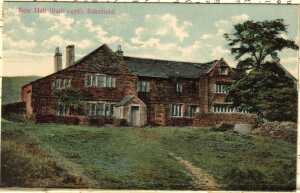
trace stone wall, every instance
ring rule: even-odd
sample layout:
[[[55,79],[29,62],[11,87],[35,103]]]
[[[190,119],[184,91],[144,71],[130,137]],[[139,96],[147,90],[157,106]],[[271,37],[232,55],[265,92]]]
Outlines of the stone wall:
[[[236,113],[200,113],[198,114],[197,114],[193,121],[193,126],[200,127],[205,127],[214,126],[221,123],[238,124],[256,124],[256,115],[252,114]]]
[[[25,85],[22,89],[22,101],[26,103],[27,117],[33,119],[37,116],[42,115],[56,115],[56,108],[58,101],[54,93],[52,86],[53,81],[57,79],[71,79],[71,89],[80,90],[90,96],[85,100],[90,101],[99,100],[113,102],[119,102],[125,95],[137,95],[135,87],[136,86],[137,76],[129,73],[127,67],[121,59],[117,57],[104,47],[103,49],[95,50],[93,54],[89,55],[76,64],[67,68],[33,82],[31,84]],[[116,88],[99,88],[85,87],[85,75],[88,73],[101,73],[110,75],[116,78]]]

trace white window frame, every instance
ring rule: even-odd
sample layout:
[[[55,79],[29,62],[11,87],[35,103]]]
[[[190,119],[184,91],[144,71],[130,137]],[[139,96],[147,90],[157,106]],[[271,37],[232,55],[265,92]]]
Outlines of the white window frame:
[[[116,78],[110,75],[94,73],[90,73],[85,75],[85,87],[89,87],[106,88],[115,88],[116,86]]]
[[[194,117],[195,117],[195,113],[201,112],[200,111],[199,105],[195,104],[188,104],[187,107],[187,115],[186,116],[191,118]],[[195,112],[194,112],[191,114],[190,115],[191,110],[190,112],[191,108],[192,107],[196,107]]]
[[[170,116],[173,117],[183,117],[184,112],[183,111],[183,104],[179,103],[175,103],[177,104],[171,104],[170,107]]]
[[[138,80],[137,85],[137,91],[140,92],[146,93],[150,92],[150,82],[148,81],[142,80]]]
[[[176,82],[176,93],[181,94],[183,91],[183,84],[180,82]]]
[[[86,115],[89,116],[93,117],[97,117],[101,116],[107,118],[113,117],[114,113],[114,108],[115,103],[103,101],[87,101],[86,104]]]
[[[54,80],[53,79],[52,85],[52,89],[62,89],[71,88],[71,83],[72,79],[65,79],[67,78],[63,79],[59,78]]]

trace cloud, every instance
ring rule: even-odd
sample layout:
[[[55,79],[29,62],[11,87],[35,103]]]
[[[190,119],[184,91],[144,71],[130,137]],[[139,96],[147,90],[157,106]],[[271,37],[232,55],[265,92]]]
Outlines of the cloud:
[[[77,47],[81,49],[86,49],[92,46],[92,41],[87,39],[77,40],[73,40],[67,39],[62,36],[58,35],[54,35],[50,37],[50,38],[43,41],[42,44],[43,47],[48,47],[46,48],[52,49],[58,46],[63,48],[68,45],[73,44]]]
[[[142,30],[143,28],[143,31],[135,31],[135,34],[139,37],[133,37],[133,39],[138,39],[143,41],[144,40],[152,38],[172,38],[177,41],[181,42],[189,36],[187,29],[191,27],[192,23],[188,21],[181,21],[174,15],[168,13],[160,15],[158,14],[147,14],[144,19],[144,23],[143,26],[138,27],[137,29]]]
[[[207,40],[213,38],[213,35],[211,34],[205,34],[201,35],[200,39],[205,40]]]
[[[18,29],[19,30],[22,32],[28,33],[29,34],[33,34],[34,31],[35,33],[35,28],[30,26],[26,26],[22,21],[20,13],[18,12],[16,8],[9,8],[4,11],[4,18],[5,16],[4,23],[6,28],[8,26],[7,30],[7,34],[13,34],[14,31]],[[34,26],[34,24],[30,24],[33,26]]]
[[[146,20],[159,20],[165,24],[158,28],[156,34],[161,35],[169,35],[173,33],[180,41],[182,41],[189,36],[189,35],[186,29],[191,26],[192,26],[192,23],[187,21],[183,21],[180,25],[176,16],[169,14],[165,14],[161,16],[157,15],[146,15]]]
[[[242,14],[240,15],[236,15],[231,17],[227,19],[222,19],[215,22],[214,25],[217,29],[217,35],[223,34],[222,33],[227,31],[228,32],[233,26],[234,25],[238,23],[241,23],[250,19],[250,17],[246,14]]]
[[[218,46],[214,48],[212,48],[212,54],[211,52],[212,57],[217,59],[222,58],[226,55],[230,54],[230,51],[229,50],[222,47],[222,46]]]
[[[72,25],[73,25],[75,21],[73,18],[69,17],[67,17],[65,13],[57,15],[52,14],[48,12],[43,13],[39,14],[39,19],[52,25],[50,27],[49,29],[56,32],[63,33],[72,29]]]
[[[103,29],[104,28],[100,25],[94,24],[94,22],[90,19],[86,19],[85,22],[84,26],[86,27],[88,31],[94,34],[96,34],[96,38],[102,42],[107,44],[122,43],[123,41],[123,39],[121,37],[113,35],[109,35],[109,33]]]
[[[3,37],[3,42],[4,48],[20,50],[31,50],[37,46],[37,43],[33,40],[15,39],[4,33],[3,34],[2,39]]]
[[[227,26],[231,23],[229,22],[231,21],[222,19],[220,20],[219,20],[214,23],[215,27],[220,28],[222,28]]]
[[[236,15],[231,17],[232,24],[233,22],[234,24],[243,22],[248,20],[251,18],[246,14],[242,14],[240,15]]]

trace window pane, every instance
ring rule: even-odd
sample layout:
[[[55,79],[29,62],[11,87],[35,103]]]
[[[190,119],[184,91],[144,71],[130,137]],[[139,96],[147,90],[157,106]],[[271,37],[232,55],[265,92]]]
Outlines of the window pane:
[[[97,106],[97,115],[99,116],[103,116],[104,114],[104,103],[98,103]]]
[[[112,87],[115,88],[116,86],[116,78],[112,78]]]

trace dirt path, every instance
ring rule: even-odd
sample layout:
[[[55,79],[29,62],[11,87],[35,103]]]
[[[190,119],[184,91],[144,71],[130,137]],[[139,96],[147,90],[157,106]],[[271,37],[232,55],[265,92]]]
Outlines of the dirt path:
[[[181,157],[177,156],[173,153],[170,152],[169,155],[179,162],[191,175],[193,179],[193,183],[195,188],[197,189],[204,190],[218,190],[219,188],[218,184],[217,184],[215,179],[204,171],[204,170],[200,168],[195,166],[191,163],[189,161],[185,160]]]

